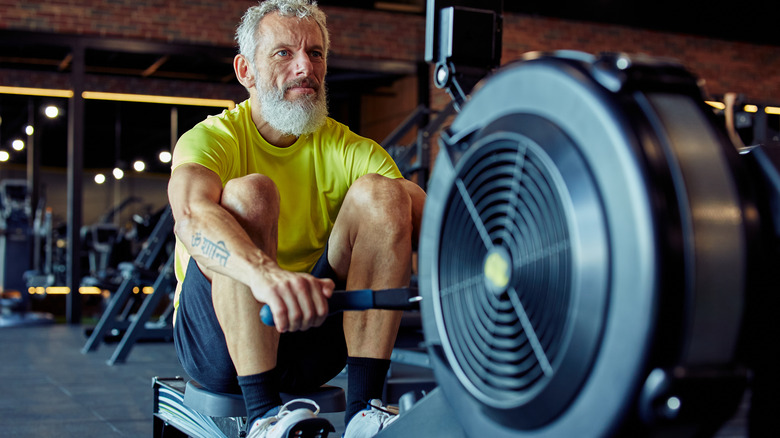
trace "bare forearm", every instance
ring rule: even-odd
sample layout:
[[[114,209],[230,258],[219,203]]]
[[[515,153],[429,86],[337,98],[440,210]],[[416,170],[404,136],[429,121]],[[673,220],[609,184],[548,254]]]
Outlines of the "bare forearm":
[[[209,270],[206,274],[210,277],[214,273],[226,275],[245,284],[250,284],[255,270],[260,269],[271,269],[278,268],[274,259],[256,246],[247,233],[230,213],[223,208],[216,204],[204,202],[192,206],[188,211],[181,212],[180,217],[176,217],[175,233],[201,268]]]

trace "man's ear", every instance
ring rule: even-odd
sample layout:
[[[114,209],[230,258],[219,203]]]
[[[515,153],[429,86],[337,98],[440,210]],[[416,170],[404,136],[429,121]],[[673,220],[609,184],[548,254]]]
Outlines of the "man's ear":
[[[252,89],[255,85],[256,81],[254,69],[251,66],[247,59],[243,55],[239,54],[235,56],[233,66],[238,80],[246,89]]]

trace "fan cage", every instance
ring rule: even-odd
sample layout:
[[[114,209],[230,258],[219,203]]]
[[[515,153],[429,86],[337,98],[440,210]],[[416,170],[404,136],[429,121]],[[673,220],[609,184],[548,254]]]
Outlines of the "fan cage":
[[[529,139],[497,136],[487,141],[463,159],[445,209],[441,238],[438,279],[443,324],[460,374],[468,381],[471,392],[485,403],[496,406],[518,405],[538,391],[552,378],[563,347],[572,298],[573,258],[565,206],[561,197],[556,168],[541,148]],[[506,284],[495,284],[486,273],[487,260],[491,255],[505,260],[510,267]]]

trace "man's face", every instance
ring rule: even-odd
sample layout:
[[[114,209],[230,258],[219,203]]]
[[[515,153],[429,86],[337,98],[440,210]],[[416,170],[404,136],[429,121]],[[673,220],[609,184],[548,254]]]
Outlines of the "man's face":
[[[327,115],[327,102],[324,81],[326,70],[325,52],[322,34],[318,25],[312,20],[283,17],[275,13],[264,17],[260,24],[261,42],[256,53],[255,69],[257,76],[256,87],[261,106],[262,116],[272,127],[287,134],[300,135],[312,132],[321,126]]]

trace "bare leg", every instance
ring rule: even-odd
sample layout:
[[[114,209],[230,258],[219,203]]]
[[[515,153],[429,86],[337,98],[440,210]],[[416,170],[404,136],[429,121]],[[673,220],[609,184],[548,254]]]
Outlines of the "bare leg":
[[[257,301],[247,286],[226,276],[210,273],[212,282],[212,299],[217,317],[226,339],[228,351],[239,376],[251,375],[271,370],[275,367],[279,335],[276,329],[263,325],[258,315],[263,304]],[[275,184],[267,177],[256,174],[229,181],[226,185],[222,194],[221,205],[231,213],[248,233],[258,247],[275,259],[277,247],[277,226],[279,211],[279,197]]]
[[[408,286],[410,280],[412,241],[417,235],[425,195],[419,187],[407,180],[394,180],[377,175],[366,175],[353,184],[344,202],[329,242],[329,261],[338,275],[347,278],[347,289],[382,289]],[[344,312],[344,327],[349,356],[356,357],[390,359],[402,313],[397,311],[371,310],[363,312]]]

